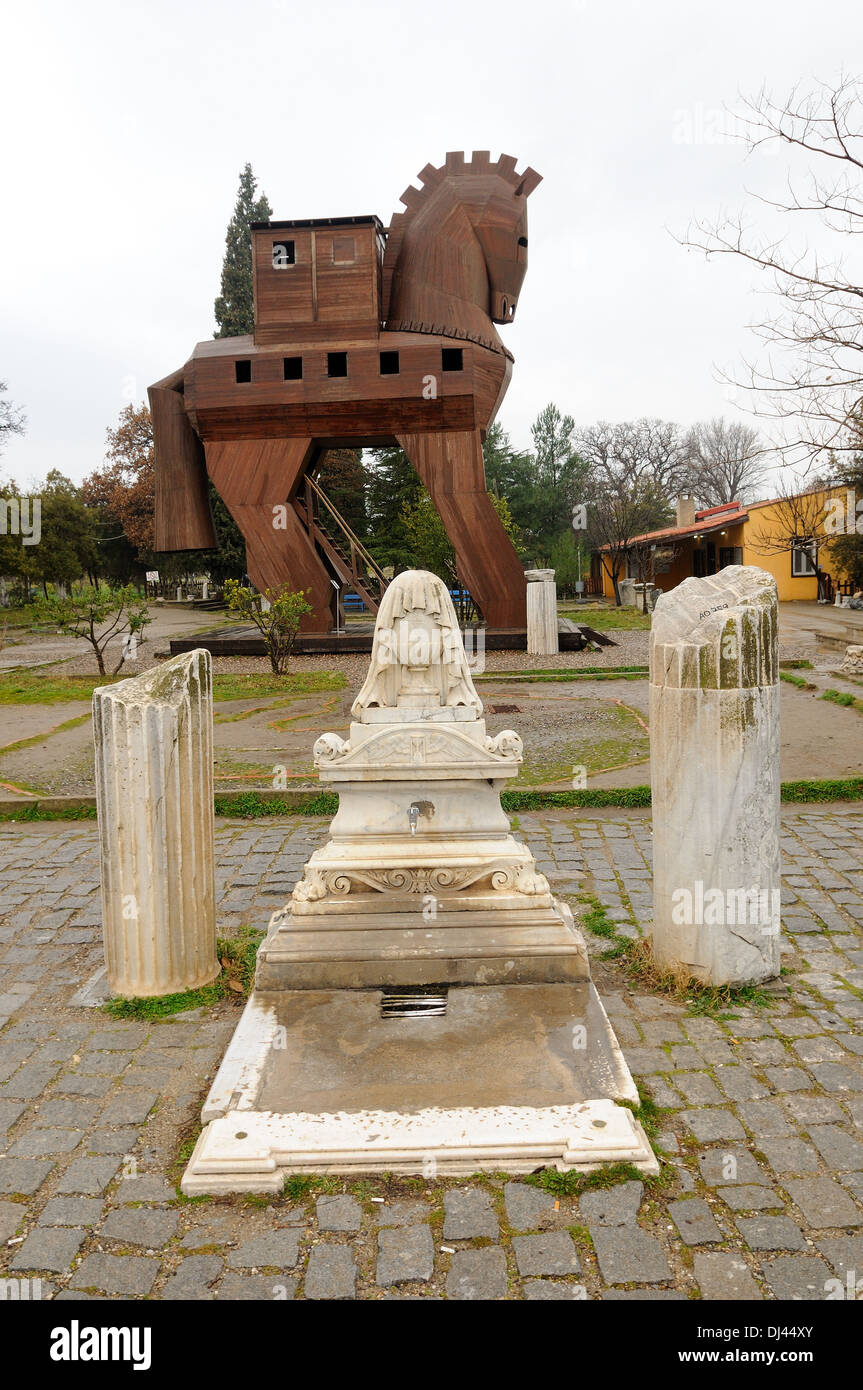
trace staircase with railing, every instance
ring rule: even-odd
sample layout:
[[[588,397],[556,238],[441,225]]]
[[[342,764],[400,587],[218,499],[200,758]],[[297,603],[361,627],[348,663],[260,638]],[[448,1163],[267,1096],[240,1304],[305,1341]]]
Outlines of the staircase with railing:
[[[380,567],[318,483],[307,474],[294,501],[294,508],[317,548],[344,588],[356,592],[372,616],[377,615],[381,599],[389,582]]]

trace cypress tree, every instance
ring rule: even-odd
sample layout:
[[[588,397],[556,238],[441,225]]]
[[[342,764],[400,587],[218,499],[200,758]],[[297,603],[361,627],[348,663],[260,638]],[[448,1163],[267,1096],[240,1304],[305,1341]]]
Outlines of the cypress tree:
[[[226,247],[221,276],[221,292],[215,302],[215,315],[218,327],[214,337],[219,338],[251,333],[253,329],[253,280],[250,223],[269,220],[272,210],[264,193],[257,197],[257,184],[251,164],[247,163],[240,175],[238,195],[233,214],[227,228]]]

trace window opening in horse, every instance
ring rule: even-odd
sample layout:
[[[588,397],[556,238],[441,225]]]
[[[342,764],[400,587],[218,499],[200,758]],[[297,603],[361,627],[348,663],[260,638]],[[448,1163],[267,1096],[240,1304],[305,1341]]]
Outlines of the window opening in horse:
[[[327,368],[329,377],[346,377],[348,373],[347,370],[347,352],[332,352],[327,354]]]
[[[442,370],[445,372],[455,372],[463,370],[463,349],[459,348],[442,348]]]
[[[235,360],[235,379],[238,384],[245,384],[250,383],[252,378],[251,367],[251,360]]]
[[[274,269],[281,269],[295,264],[295,242],[291,240],[273,242],[272,251],[272,264]]]

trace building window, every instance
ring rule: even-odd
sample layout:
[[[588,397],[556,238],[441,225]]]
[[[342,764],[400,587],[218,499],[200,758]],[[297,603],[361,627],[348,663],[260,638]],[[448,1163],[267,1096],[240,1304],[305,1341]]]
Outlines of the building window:
[[[742,565],[742,547],[720,547],[719,554],[719,569],[729,566]]]
[[[442,348],[442,372],[459,372],[463,370],[463,350],[460,348]]]
[[[327,369],[329,377],[347,377],[347,352],[332,352],[327,354]]]
[[[353,237],[347,236],[334,236],[332,246],[332,258],[334,264],[352,264],[356,259],[355,241]]]
[[[380,375],[387,375],[399,374],[400,369],[399,364],[399,353],[396,351],[385,351],[380,353]]]
[[[816,573],[817,547],[813,542],[793,546],[791,553],[791,569],[792,577],[814,577]]]
[[[272,265],[274,269],[281,269],[295,264],[295,244],[293,240],[287,240],[273,242],[272,249]]]
[[[235,379],[238,384],[245,384],[250,383],[252,378],[251,367],[251,360],[235,360]]]
[[[302,357],[298,356],[288,357],[283,359],[284,380],[301,380],[303,375],[302,364]]]

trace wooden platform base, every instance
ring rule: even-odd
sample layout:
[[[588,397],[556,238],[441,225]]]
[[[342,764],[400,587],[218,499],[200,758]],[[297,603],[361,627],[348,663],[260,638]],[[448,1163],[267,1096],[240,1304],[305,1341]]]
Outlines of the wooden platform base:
[[[231,627],[170,640],[171,657],[198,648],[208,649],[212,656],[266,656],[266,646],[255,627]],[[353,624],[345,634],[299,634],[293,650],[298,654],[331,653],[335,654],[371,653],[374,626],[370,624]],[[525,651],[527,646],[525,629],[485,630],[485,649],[493,651]],[[601,634],[593,635],[590,629],[563,631],[559,634],[560,651],[580,651],[588,639],[601,641],[601,645],[610,645]],[[542,665],[543,658],[537,657],[537,665]]]

